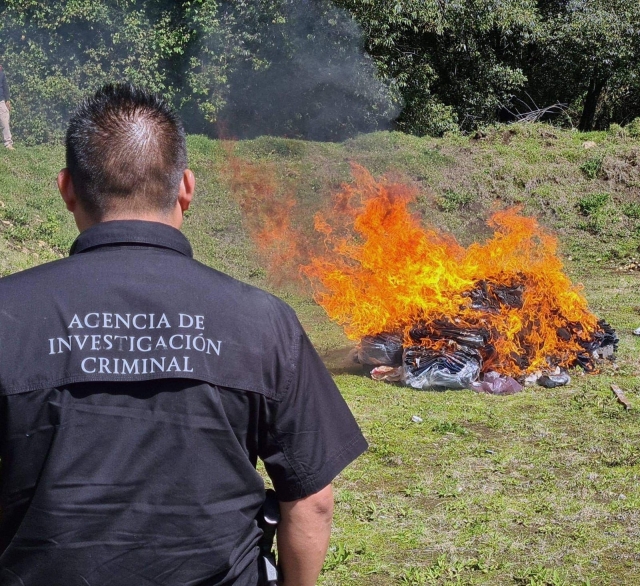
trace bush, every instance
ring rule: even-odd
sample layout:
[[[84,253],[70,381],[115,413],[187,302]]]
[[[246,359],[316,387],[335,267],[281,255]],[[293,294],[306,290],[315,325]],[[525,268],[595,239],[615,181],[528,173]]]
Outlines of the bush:
[[[421,104],[406,104],[403,115],[399,119],[398,126],[404,131],[421,136],[435,136],[439,137],[448,132],[457,132],[459,127],[454,110],[451,106],[447,106],[431,98],[432,99],[421,100]]]
[[[637,117],[625,126],[625,130],[630,137],[636,138],[640,138],[640,117]]]
[[[447,212],[452,212],[465,207],[473,201],[474,197],[472,193],[465,191],[461,192],[453,190],[446,190],[442,196],[438,200],[438,205],[441,210]]]
[[[607,193],[591,193],[581,198],[578,202],[578,206],[582,214],[589,216],[594,216],[604,208],[610,201],[610,195]]]
[[[598,155],[591,158],[586,161],[580,166],[580,170],[584,173],[587,178],[592,179],[596,179],[600,174],[602,170],[603,160],[603,155]]]
[[[615,137],[621,138],[625,138],[628,134],[627,129],[616,123],[612,123],[609,127],[607,133]]]

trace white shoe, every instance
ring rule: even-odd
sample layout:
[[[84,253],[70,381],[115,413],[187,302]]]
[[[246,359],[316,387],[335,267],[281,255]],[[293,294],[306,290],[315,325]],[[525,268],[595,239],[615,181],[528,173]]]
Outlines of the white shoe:
[[[5,147],[6,149],[11,150],[15,150],[15,147],[11,145],[9,145]]]

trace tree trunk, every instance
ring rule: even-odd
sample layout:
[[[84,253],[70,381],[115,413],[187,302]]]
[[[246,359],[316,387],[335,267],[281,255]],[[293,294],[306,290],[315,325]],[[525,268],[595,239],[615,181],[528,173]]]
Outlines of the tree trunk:
[[[607,81],[606,79],[599,78],[594,74],[590,81],[589,87],[585,99],[583,107],[583,111],[580,119],[579,126],[579,131],[589,131],[593,129],[597,105],[602,92],[606,85]]]

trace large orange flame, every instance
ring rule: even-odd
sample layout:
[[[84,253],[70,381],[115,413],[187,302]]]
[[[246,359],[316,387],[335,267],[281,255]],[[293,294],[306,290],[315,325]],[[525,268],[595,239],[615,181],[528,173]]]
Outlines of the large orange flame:
[[[480,332],[486,343],[480,349],[484,371],[494,370],[512,377],[557,366],[569,367],[602,329],[579,290],[563,272],[562,263],[557,254],[557,239],[539,226],[535,219],[521,216],[518,209],[499,211],[488,220],[495,233],[490,240],[464,248],[451,236],[424,226],[408,209],[417,192],[408,186],[385,179],[377,181],[363,168],[353,164],[354,184],[344,186],[333,196],[330,206],[315,215],[315,239],[304,226],[308,225],[309,206],[296,206],[293,187],[277,180],[274,166],[246,162],[229,152],[229,181],[243,211],[247,230],[254,241],[271,278],[281,283],[306,274],[315,292],[314,297],[331,318],[343,326],[348,337],[355,340],[384,333],[402,334],[406,346],[418,344],[435,350],[454,349],[456,336],[441,335],[444,330]]]
[[[488,342],[496,349],[490,367],[504,374],[515,376],[552,366],[569,366],[583,350],[578,341],[588,341],[599,328],[597,318],[589,312],[586,300],[562,271],[562,263],[557,254],[557,240],[532,218],[522,217],[517,209],[496,212],[488,223],[496,232],[488,242],[463,247],[454,238],[425,227],[407,210],[416,193],[407,186],[376,180],[362,167],[353,166],[355,184],[344,186],[334,197],[332,210],[316,214],[315,225],[324,240],[325,252],[313,257],[302,269],[317,289],[315,297],[331,318],[343,326],[348,337],[355,340],[385,332],[403,332],[407,344],[417,343],[411,331],[418,323],[426,333],[434,323],[446,323],[459,328],[481,329],[489,334]],[[488,292],[504,286],[518,288],[521,294],[517,306],[499,302],[492,312],[474,307],[471,292],[483,287]],[[449,342],[421,336],[419,344],[438,349]]]

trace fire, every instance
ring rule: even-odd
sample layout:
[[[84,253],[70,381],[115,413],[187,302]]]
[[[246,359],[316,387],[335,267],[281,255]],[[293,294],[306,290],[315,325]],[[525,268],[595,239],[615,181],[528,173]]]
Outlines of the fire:
[[[512,391],[517,382],[494,378],[504,376],[520,379],[531,373],[548,373],[578,364],[593,371],[595,351],[610,357],[618,343],[614,331],[590,312],[585,297],[564,273],[556,239],[533,218],[521,216],[519,209],[497,211],[488,222],[495,234],[485,242],[464,247],[451,236],[424,225],[409,209],[418,192],[409,186],[383,178],[377,182],[365,168],[352,165],[354,184],[343,185],[320,212],[321,199],[296,205],[295,184],[278,178],[274,166],[247,162],[229,153],[228,181],[244,213],[245,227],[253,240],[272,280],[282,283],[306,277],[313,289],[315,299],[333,320],[342,325],[348,337],[359,342],[358,356],[363,364],[381,368],[371,375],[389,380],[399,380],[416,388],[464,388],[479,384],[506,384]]]
[[[541,227],[535,219],[521,216],[517,208],[496,212],[488,222],[495,234],[488,241],[463,247],[452,237],[422,225],[408,210],[417,193],[407,186],[383,180],[377,182],[363,167],[353,166],[354,185],[346,185],[334,196],[331,210],[316,214],[314,227],[324,242],[324,250],[310,259],[301,269],[314,285],[316,300],[353,340],[385,333],[398,333],[406,347],[419,346],[441,351],[460,342],[461,336],[477,336],[475,347],[483,357],[483,371],[493,370],[515,377],[541,369],[572,366],[601,328],[597,318],[589,311],[586,299],[563,272],[556,238]],[[443,331],[453,332],[453,336],[442,336]]]
[[[234,141],[227,141],[224,146],[227,152],[228,162],[226,173],[230,189],[235,196],[243,213],[245,227],[256,246],[268,274],[278,283],[297,278],[300,258],[306,258],[304,231],[292,226],[295,222],[296,202],[292,188],[284,188],[278,178],[274,167],[266,163],[253,163],[236,156],[234,152],[235,146]]]

